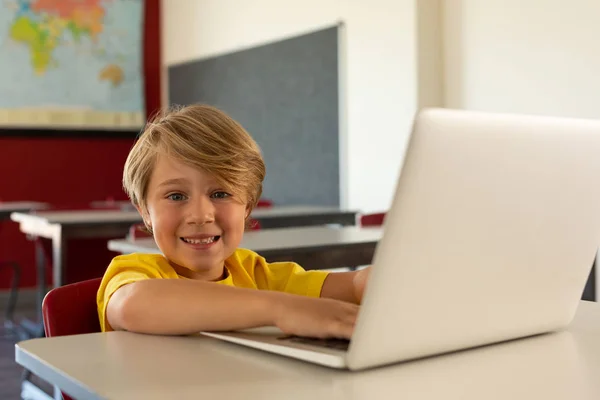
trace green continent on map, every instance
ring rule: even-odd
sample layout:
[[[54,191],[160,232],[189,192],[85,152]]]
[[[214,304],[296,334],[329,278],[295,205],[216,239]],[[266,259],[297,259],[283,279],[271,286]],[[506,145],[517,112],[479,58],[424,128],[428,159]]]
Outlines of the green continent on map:
[[[105,12],[97,0],[80,1],[76,0],[65,1],[61,0],[37,0],[32,3],[30,12],[17,16],[10,27],[9,37],[17,42],[28,46],[30,52],[32,66],[35,72],[39,75],[43,74],[50,66],[54,67],[59,65],[53,58],[53,52],[57,46],[65,43],[64,33],[69,32],[75,43],[80,43],[82,36],[89,36],[95,44],[99,34],[103,32],[103,20]]]
[[[0,127],[48,128],[53,126],[59,129],[70,127],[80,129],[138,129],[144,122],[145,113],[143,64],[144,0],[0,0]]]
[[[60,38],[66,26],[66,22],[60,18],[50,17],[40,22],[34,21],[25,16],[21,16],[15,20],[10,29],[10,37],[14,40],[26,44],[30,50],[32,66],[37,74],[43,74],[50,64],[56,64],[52,57],[52,53],[58,44]]]

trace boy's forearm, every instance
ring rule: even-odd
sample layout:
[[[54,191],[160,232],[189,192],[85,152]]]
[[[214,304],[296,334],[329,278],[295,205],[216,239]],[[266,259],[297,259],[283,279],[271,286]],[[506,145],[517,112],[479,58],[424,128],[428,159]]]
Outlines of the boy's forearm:
[[[230,287],[214,283],[188,280],[151,279],[136,282],[119,289],[115,295],[119,295],[118,306],[112,310],[117,317],[119,328],[140,333],[159,334],[190,334],[202,331],[234,330],[275,324],[279,307],[286,294],[275,292]]]
[[[362,300],[364,290],[366,285],[371,267],[367,267],[358,271],[346,272],[330,273],[325,280],[321,293],[321,297],[327,298],[331,298],[357,304],[360,304]]]
[[[327,275],[322,288],[320,297],[325,298],[330,298],[344,301],[352,303],[357,303],[359,302],[355,295],[354,286],[354,279],[357,273],[356,271],[352,272],[333,272]]]

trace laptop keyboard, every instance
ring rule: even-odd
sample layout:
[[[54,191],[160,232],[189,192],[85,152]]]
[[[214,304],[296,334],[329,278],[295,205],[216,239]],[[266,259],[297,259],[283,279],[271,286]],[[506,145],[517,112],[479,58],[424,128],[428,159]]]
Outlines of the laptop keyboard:
[[[350,341],[346,339],[323,339],[313,338],[294,336],[284,336],[277,339],[298,343],[305,344],[319,347],[323,347],[338,350],[347,351],[350,343]]]

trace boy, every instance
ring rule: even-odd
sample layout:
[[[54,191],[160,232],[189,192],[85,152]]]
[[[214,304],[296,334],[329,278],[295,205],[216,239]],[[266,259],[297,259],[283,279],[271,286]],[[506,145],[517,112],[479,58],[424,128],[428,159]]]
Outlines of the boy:
[[[124,168],[123,185],[163,255],[134,254],[115,257],[106,271],[97,295],[98,310],[102,331],[125,330],[143,333],[172,335],[189,334],[205,331],[233,330],[270,325],[278,326],[284,333],[304,336],[350,338],[370,268],[356,272],[328,273],[321,271],[305,271],[295,263],[268,263],[255,252],[238,248],[247,221],[262,192],[265,167],[258,146],[246,131],[236,122],[218,109],[204,105],[195,105],[170,111],[150,121],[129,154]]]

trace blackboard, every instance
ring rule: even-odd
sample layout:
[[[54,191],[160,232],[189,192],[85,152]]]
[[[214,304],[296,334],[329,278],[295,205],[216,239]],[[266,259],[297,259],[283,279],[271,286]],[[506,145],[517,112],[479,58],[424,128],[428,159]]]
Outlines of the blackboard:
[[[170,66],[168,70],[169,94],[169,104],[207,103],[218,107],[227,112],[247,129],[261,147],[267,167],[263,196],[281,205],[294,204],[339,206],[339,143],[338,110],[338,25],[299,36],[231,53]]]

